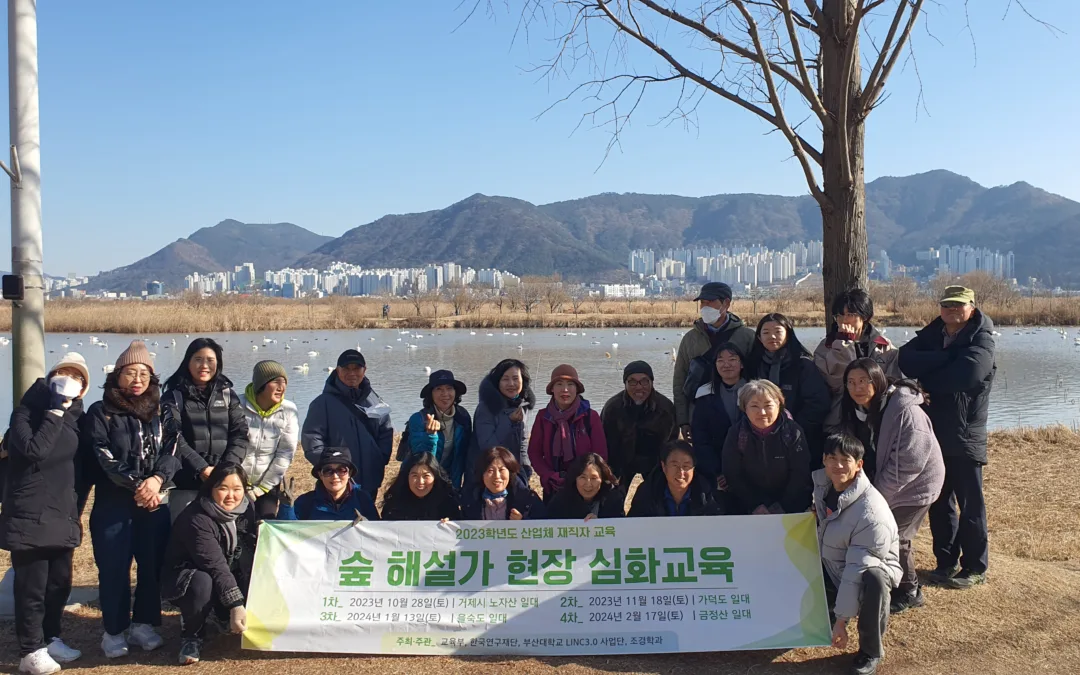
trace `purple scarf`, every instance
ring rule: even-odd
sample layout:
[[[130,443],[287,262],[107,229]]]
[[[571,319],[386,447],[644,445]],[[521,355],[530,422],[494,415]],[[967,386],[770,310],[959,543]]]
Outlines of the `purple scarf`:
[[[579,396],[571,406],[565,411],[560,410],[553,397],[547,407],[547,412],[556,427],[552,448],[553,458],[562,460],[567,464],[575,460],[574,433],[572,423],[580,408],[581,400]]]

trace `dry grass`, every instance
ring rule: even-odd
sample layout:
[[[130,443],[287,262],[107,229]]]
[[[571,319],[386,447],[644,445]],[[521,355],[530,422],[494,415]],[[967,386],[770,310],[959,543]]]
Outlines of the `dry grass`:
[[[419,314],[410,301],[402,298],[387,300],[392,306],[391,320],[381,319],[382,299],[335,296],[318,300],[287,300],[259,297],[221,296],[145,302],[140,300],[106,301],[49,301],[46,308],[46,329],[51,332],[80,333],[125,333],[129,334],[397,328],[440,328],[687,327],[698,316],[695,302],[654,299],[590,301],[573,312],[570,303],[553,313],[543,303],[528,313],[504,304],[501,310],[490,302],[468,313],[454,316],[452,303],[422,304]],[[998,325],[1080,325],[1080,299],[1024,298],[981,305]],[[732,310],[753,326],[762,315],[771,312],[783,312],[798,326],[824,326],[825,317],[818,293],[797,289],[772,298],[735,300]],[[888,298],[879,298],[875,323],[884,326],[923,326],[938,315],[937,303],[931,298],[919,296],[908,299],[895,311]],[[10,306],[0,306],[0,330],[10,330]]]
[[[881,675],[903,675],[1075,673],[1080,669],[1080,649],[1074,637],[1080,633],[1080,530],[1077,520],[1080,504],[1076,486],[1080,480],[1080,435],[1062,427],[992,433],[990,441],[990,462],[985,475],[992,552],[990,584],[965,592],[926,588],[928,607],[895,617],[886,638],[887,658]],[[208,644],[203,663],[184,672],[241,674],[272,671],[281,675],[332,670],[353,673],[468,674],[512,671],[523,674],[646,673],[791,674],[820,675],[846,673],[852,656],[829,649],[703,654],[603,657],[507,658],[294,656],[241,651],[235,637],[221,637]],[[163,632],[169,642],[163,650],[109,663],[99,655],[100,613],[92,606],[67,614],[65,636],[87,655],[76,665],[82,671],[103,675],[158,672],[173,666],[180,625],[175,613],[166,617]],[[75,577],[77,585],[94,585],[97,579],[88,542],[75,553]],[[917,563],[921,570],[934,566],[926,526],[917,541]],[[313,484],[308,463],[301,458],[289,469],[299,488],[308,489]],[[13,640],[5,640],[0,647],[0,668],[14,673],[17,663]],[[11,636],[13,625],[0,622],[0,635]],[[387,471],[387,485],[397,473],[396,462]],[[0,567],[7,565],[7,556],[0,551]]]

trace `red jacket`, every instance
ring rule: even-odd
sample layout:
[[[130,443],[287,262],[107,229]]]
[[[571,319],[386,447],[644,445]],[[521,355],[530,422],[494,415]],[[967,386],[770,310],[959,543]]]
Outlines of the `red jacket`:
[[[553,447],[557,426],[546,407],[539,411],[534,422],[528,446],[528,457],[539,477],[546,502],[562,485],[569,464],[553,458]],[[598,413],[591,409],[589,402],[582,398],[577,412],[572,422],[574,453],[575,458],[594,452],[607,460],[608,455],[606,440],[601,419]]]

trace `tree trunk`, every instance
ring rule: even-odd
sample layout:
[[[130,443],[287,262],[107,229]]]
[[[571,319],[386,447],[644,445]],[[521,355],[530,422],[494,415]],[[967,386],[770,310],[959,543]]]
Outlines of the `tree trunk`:
[[[868,252],[865,213],[864,154],[865,127],[861,107],[862,80],[857,31],[849,31],[856,14],[856,0],[826,0],[822,3],[823,31],[821,42],[821,97],[825,109],[836,122],[831,133],[823,134],[822,188],[826,203],[821,206],[823,222],[823,284],[826,316],[835,295],[853,287],[868,289]],[[846,140],[841,122],[842,110],[847,110]],[[850,32],[852,44],[845,38]]]

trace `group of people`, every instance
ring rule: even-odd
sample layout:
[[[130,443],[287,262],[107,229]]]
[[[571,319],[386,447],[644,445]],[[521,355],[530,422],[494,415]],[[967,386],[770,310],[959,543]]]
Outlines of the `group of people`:
[[[958,589],[984,582],[988,555],[980,469],[986,462],[986,412],[994,371],[992,324],[975,306],[971,290],[951,286],[941,303],[941,316],[897,351],[873,326],[873,302],[861,289],[837,297],[828,334],[812,355],[800,342],[788,318],[768,313],[753,331],[729,311],[732,291],[723,283],[708,283],[698,298],[701,316],[679,345],[672,400],[657,390],[651,365],[636,360],[623,368],[624,387],[596,411],[576,370],[565,363],[552,371],[541,408],[525,363],[505,358],[482,379],[472,415],[461,405],[468,388],[448,370],[432,371],[398,443],[399,473],[380,494],[395,442],[389,407],[373,390],[362,353],[346,349],[300,425],[284,368],[273,360],[257,363],[247,388],[238,392],[225,374],[222,347],[207,337],[191,342],[177,371],[161,384],[145,344],[134,340],[105,379],[103,399],[83,410],[91,379],[82,356],[68,353],[28,391],[14,412],[4,444],[10,463],[0,511],[0,547],[11,551],[15,576],[16,624],[23,673],[50,673],[81,655],[62,641],[60,619],[71,585],[72,551],[81,543],[80,515],[94,486],[90,533],[99,580],[106,657],[159,648],[162,601],[181,610],[180,664],[196,663],[208,630],[241,632],[247,627],[244,606],[260,519],[308,520],[513,520],[744,515],[815,512],[837,646],[846,646],[846,622],[857,617],[861,644],[854,672],[875,673],[888,614],[924,604],[910,546],[928,511],[938,566],[929,578]],[[313,468],[315,489],[295,498],[284,478],[299,445]],[[626,510],[627,491],[639,474],[643,479]],[[138,564],[133,603],[129,576],[133,559]]]

